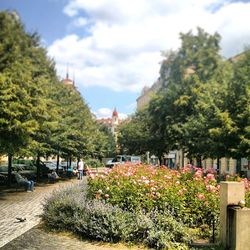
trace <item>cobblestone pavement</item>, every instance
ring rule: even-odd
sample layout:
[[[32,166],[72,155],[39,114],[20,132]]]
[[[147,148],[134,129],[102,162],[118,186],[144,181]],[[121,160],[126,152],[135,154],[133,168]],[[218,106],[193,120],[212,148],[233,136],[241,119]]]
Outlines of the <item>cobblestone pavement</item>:
[[[41,184],[36,187],[34,192],[25,192],[21,189],[16,190],[0,191],[0,214],[1,212],[0,221],[0,248],[6,244],[17,237],[24,233],[36,225],[40,223],[41,219],[40,216],[42,213],[43,205],[42,205],[46,197],[47,197],[54,191],[52,190],[60,189],[66,186],[72,185],[76,185],[80,181],[76,179],[72,179],[65,181],[60,181],[54,184]],[[18,222],[15,217],[25,217],[27,221],[23,222]]]
[[[121,244],[111,244],[99,242],[90,242],[85,240],[81,240],[71,235],[48,232],[43,229],[41,225],[38,225],[12,241],[0,249],[3,250],[33,250],[37,249],[46,250],[74,250],[78,249],[87,250],[142,250],[146,248],[134,247],[127,247]]]
[[[84,240],[81,240],[71,235],[64,233],[59,233],[47,232],[43,227],[41,223],[41,216],[43,207],[43,203],[47,197],[52,194],[53,191],[61,189],[67,186],[79,184],[79,180],[75,179],[70,179],[72,180],[63,181],[53,184],[41,184],[37,186],[34,192],[24,192],[21,188],[18,191],[14,190],[0,191],[0,250],[31,250],[35,249],[52,250],[76,249],[91,250],[132,250],[145,249],[136,246],[134,247],[127,247],[121,244],[107,244],[99,242],[92,242]],[[25,217],[27,221],[21,222],[17,222],[16,217]]]

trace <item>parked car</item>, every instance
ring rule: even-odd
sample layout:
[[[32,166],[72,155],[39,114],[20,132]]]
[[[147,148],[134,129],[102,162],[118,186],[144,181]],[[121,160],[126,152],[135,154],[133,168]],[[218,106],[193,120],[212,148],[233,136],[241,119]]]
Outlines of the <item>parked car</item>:
[[[50,171],[55,170],[57,169],[57,162],[53,161],[42,161],[42,162]],[[58,167],[59,172],[60,171],[63,171],[64,169],[62,165],[60,163]]]
[[[56,166],[57,168],[56,164],[52,163],[54,162],[48,161],[42,161],[42,164],[43,162],[48,169],[49,167],[49,170],[53,171],[51,170],[56,170]]]
[[[106,163],[106,167],[112,168],[113,167],[117,165],[124,164],[125,162],[140,163],[141,163],[141,157],[139,156],[120,155],[117,155],[116,157],[110,160]]]
[[[106,167],[111,168],[117,165],[122,164],[123,164],[127,161],[125,155],[117,155],[116,157],[110,160],[106,163]]]

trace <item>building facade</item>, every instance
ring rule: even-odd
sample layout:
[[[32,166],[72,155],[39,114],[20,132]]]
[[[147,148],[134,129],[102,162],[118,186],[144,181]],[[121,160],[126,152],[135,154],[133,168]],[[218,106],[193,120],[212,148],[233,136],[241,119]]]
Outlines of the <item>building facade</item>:
[[[141,95],[136,99],[137,105],[137,109],[138,111],[143,109],[147,106],[154,95],[159,91],[162,86],[162,82],[159,80],[158,80],[150,87],[145,86],[142,90]]]
[[[122,122],[122,120],[120,119],[117,111],[116,108],[113,110],[112,117],[110,118],[103,118],[97,119],[97,122],[101,123],[102,124],[103,124],[109,128],[114,137],[116,142],[117,142],[118,134],[118,127]]]

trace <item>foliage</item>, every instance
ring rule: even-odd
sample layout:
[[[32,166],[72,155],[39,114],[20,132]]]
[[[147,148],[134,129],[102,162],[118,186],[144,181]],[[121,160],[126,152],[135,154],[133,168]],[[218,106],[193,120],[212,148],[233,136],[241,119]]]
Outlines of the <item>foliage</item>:
[[[32,62],[29,55],[32,42],[32,38],[24,32],[24,28],[14,16],[1,11],[0,16],[0,87],[0,146],[2,153],[6,153],[12,155],[22,147],[27,146],[31,139],[31,135],[37,131],[38,124],[34,117],[34,113],[37,107],[36,99],[39,99],[40,88],[32,84],[32,66]]]
[[[97,149],[100,157],[112,157],[116,152],[116,145],[115,138],[110,129],[104,124],[98,124],[99,129],[101,133],[100,134],[99,138],[96,141]]]
[[[89,200],[86,196],[86,182],[77,187],[73,187],[56,193],[48,199],[44,206],[44,211],[43,218],[47,226],[52,229],[61,230],[70,230],[84,237],[111,242],[124,241],[141,242],[157,249],[167,249],[168,246],[177,245],[182,245],[184,248],[188,240],[188,229],[178,222],[169,214],[164,214],[157,211],[152,211],[149,213],[144,213],[141,211],[133,212],[125,210],[98,200]],[[160,231],[161,237],[157,237]]]
[[[121,148],[121,153],[123,154],[140,155],[152,148],[149,146],[151,145],[153,149],[152,140],[153,136],[150,134],[148,120],[148,115],[147,110],[142,110],[144,111],[138,111],[132,118],[131,116],[131,120],[126,123],[123,123],[119,128],[119,134],[118,141],[119,145]]]
[[[230,157],[234,158],[249,157],[249,130],[250,124],[249,105],[249,60],[250,52],[246,51],[234,59],[225,61],[219,54],[219,48],[220,37],[217,33],[210,35],[199,27],[196,33],[189,32],[185,34],[180,34],[181,44],[180,49],[163,53],[164,59],[161,65],[159,82],[162,87],[152,99],[148,106],[142,112],[143,116],[139,114],[135,114],[130,123],[121,127],[120,145],[123,152],[132,152],[136,150],[143,154],[149,151],[160,159],[164,153],[174,150],[183,150],[189,158],[196,158],[200,163],[202,159],[209,157],[213,158]]]
[[[228,110],[230,118],[233,122],[234,129],[230,139],[229,149],[232,156],[236,158],[245,157],[250,157],[250,78],[249,74],[250,70],[250,62],[249,64],[250,56],[250,50],[248,49],[237,58],[236,59],[233,64],[233,77],[228,86],[226,102],[226,106]]]
[[[179,171],[169,169],[163,166],[158,168],[150,166],[140,165],[130,165],[117,166],[103,174],[94,175],[90,172],[88,192],[88,198],[98,200],[122,208],[123,210],[135,212],[145,211],[147,213],[153,211],[156,216],[153,220],[155,225],[159,225],[159,228],[150,231],[148,238],[148,246],[157,238],[157,244],[163,244],[165,241],[169,243],[174,241],[169,238],[170,236],[163,233],[166,230],[174,233],[181,232],[174,227],[172,229],[170,221],[172,217],[190,228],[196,229],[192,232],[193,238],[197,237],[210,238],[212,234],[212,224],[215,223],[216,230],[214,234],[218,234],[219,216],[219,190],[220,186],[217,182],[217,177],[213,171],[208,170],[205,173],[202,169],[191,166],[187,166]],[[246,194],[246,206],[250,208],[250,183],[247,179],[243,179],[236,177],[227,176],[225,180],[244,181]],[[157,218],[157,214],[164,214],[169,216]],[[168,229],[165,229],[164,225],[168,225]],[[164,222],[167,217],[168,223]],[[176,234],[174,239],[178,238]]]
[[[134,166],[129,164],[116,167],[108,171],[104,174],[95,176],[90,174],[88,193],[90,198],[103,200],[114,205],[116,205],[123,209],[127,209],[131,211],[138,210],[144,210],[148,212],[157,208],[161,211],[170,211],[173,216],[188,225],[194,227],[205,224],[210,224],[213,219],[217,220],[219,209],[218,193],[219,187],[215,179],[214,175],[209,173],[205,177],[202,170],[197,168],[189,167],[183,169],[179,172],[175,170],[171,170],[165,167],[156,168],[152,166],[138,165]]]
[[[199,112],[201,108],[210,109],[212,99],[207,99],[204,107],[204,97],[202,104],[200,98],[209,93],[208,89],[212,82],[216,81],[221,78],[220,69],[223,67],[221,58],[219,54],[219,42],[220,38],[218,34],[210,35],[198,27],[196,35],[191,32],[180,35],[182,46],[178,51],[166,53],[165,56],[166,58],[162,64],[160,80],[163,86],[157,97],[152,100],[149,106],[151,133],[161,136],[160,144],[158,138],[158,142],[162,147],[162,152],[167,152],[173,149],[183,149],[188,152],[190,157],[199,157],[208,153],[211,148],[209,148],[209,128],[206,123],[210,124],[208,115],[211,113]],[[218,89],[209,88],[215,92]]]
[[[18,16],[15,12],[9,12],[5,11],[0,13],[0,154],[9,154],[9,178],[11,175],[11,157],[20,155],[37,157],[38,163],[41,156],[47,157],[52,154],[60,156],[69,160],[84,157],[102,158],[108,152],[107,145],[108,138],[95,122],[88,106],[83,99],[78,91],[73,86],[65,86],[59,80],[56,74],[54,61],[47,56],[47,52],[45,48],[41,46],[40,39],[37,33],[27,33]]]
[[[84,162],[86,165],[92,168],[96,168],[103,167],[102,161],[101,163],[100,160],[96,159],[91,159],[91,158],[89,159],[85,159]]]

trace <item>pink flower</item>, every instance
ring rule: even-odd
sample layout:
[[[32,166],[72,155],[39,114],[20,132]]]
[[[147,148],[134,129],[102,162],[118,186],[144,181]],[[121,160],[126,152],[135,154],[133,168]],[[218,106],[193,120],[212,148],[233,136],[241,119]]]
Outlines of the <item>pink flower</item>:
[[[89,177],[92,179],[96,178],[95,177],[95,175],[91,173],[90,172]]]
[[[109,194],[105,194],[104,197],[106,199],[110,198],[109,197]]]
[[[210,180],[215,181],[215,177],[214,174],[208,173],[206,177],[209,181]]]
[[[205,201],[204,204],[206,206],[210,205],[209,204],[208,201]]]
[[[202,171],[200,169],[196,171],[194,175],[194,178],[197,179],[201,178],[202,176]]]
[[[215,187],[211,185],[207,185],[206,187],[207,191],[211,192],[215,192],[216,188]]]
[[[178,192],[178,193],[181,197],[183,194],[183,190],[181,188]]]
[[[164,175],[164,178],[169,179],[171,179],[171,176]]]
[[[205,199],[205,198],[204,194],[198,193],[197,196],[198,199],[201,200]]]

